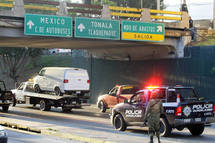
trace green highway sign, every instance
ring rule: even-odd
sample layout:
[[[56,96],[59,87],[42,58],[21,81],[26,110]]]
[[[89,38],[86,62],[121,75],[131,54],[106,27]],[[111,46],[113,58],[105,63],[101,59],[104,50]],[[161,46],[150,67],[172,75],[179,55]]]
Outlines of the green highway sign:
[[[143,41],[163,42],[165,37],[165,29],[164,24],[158,23],[153,23],[128,21],[122,21],[121,33],[122,39],[123,40]]]
[[[31,35],[46,36],[65,37],[72,37],[72,32],[73,28],[72,21],[72,17],[59,16],[47,15],[26,14],[25,14],[24,30],[24,34],[27,35]]]
[[[96,19],[86,18],[76,17],[75,20],[75,37],[82,38],[86,38],[107,39],[116,40],[120,40],[120,22],[115,20]]]

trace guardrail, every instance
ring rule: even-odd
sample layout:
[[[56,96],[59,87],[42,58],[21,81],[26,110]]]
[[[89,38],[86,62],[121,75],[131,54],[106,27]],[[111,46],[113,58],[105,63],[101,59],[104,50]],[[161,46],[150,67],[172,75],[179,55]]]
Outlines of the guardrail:
[[[165,11],[161,10],[147,9],[146,8],[142,9],[125,7],[109,6],[92,5],[86,4],[78,4],[66,2],[53,1],[47,0],[23,0],[24,4],[23,9],[24,7],[24,12],[28,13],[53,14],[51,15],[60,14],[58,13],[62,8],[62,3],[64,3],[63,9],[63,14],[60,15],[80,16],[89,17],[101,17],[103,18],[105,17],[101,14],[104,13],[107,15],[109,15],[104,18],[114,19],[127,19],[131,20],[131,18],[133,18],[132,20],[137,20],[149,22],[167,22],[166,20],[177,23],[178,24],[174,24],[176,28],[178,27],[183,28],[188,27],[189,22],[185,22],[188,20],[188,15],[183,12]],[[0,0],[0,8],[7,9],[11,9],[16,6],[15,1],[19,1],[17,0]]]
[[[129,17],[136,18],[140,18],[145,15],[144,14],[143,11],[146,12],[148,11],[146,10],[149,10],[150,14],[150,18],[153,19],[171,20],[181,21],[183,19],[180,17],[165,16],[161,16],[160,14],[164,14],[173,15],[182,16],[182,12],[166,11],[161,10],[146,9],[145,11],[142,9],[133,8],[119,7],[113,6],[109,6],[109,9],[112,10],[110,13],[112,16]],[[157,14],[159,15],[154,15]]]

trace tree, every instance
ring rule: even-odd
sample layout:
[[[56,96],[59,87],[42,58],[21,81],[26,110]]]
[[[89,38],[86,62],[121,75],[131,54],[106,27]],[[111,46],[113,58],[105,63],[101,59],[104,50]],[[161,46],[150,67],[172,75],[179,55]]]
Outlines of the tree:
[[[17,82],[23,71],[24,72],[26,68],[26,65],[30,64],[32,61],[32,59],[34,59],[40,55],[41,55],[42,51],[41,49],[21,48],[0,48],[0,71],[5,75],[12,79],[14,82],[15,83]]]

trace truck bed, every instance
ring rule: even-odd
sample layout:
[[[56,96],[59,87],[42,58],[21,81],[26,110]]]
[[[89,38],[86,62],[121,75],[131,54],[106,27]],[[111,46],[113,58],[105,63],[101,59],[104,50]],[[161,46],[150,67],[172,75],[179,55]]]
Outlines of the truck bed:
[[[59,100],[65,98],[77,98],[77,95],[68,95],[58,96],[50,94],[37,93],[25,91],[23,94],[23,96],[28,97],[35,97],[47,99],[55,100]]]

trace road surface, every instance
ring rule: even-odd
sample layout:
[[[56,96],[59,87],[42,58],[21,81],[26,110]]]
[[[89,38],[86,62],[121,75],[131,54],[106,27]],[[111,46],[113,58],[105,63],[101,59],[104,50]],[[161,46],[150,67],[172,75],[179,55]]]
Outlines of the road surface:
[[[14,118],[23,120],[36,122],[45,123],[53,125],[57,125],[61,127],[64,127],[63,130],[66,133],[73,133],[88,137],[117,142],[121,143],[129,141],[129,142],[140,143],[144,140],[148,143],[148,137],[146,129],[130,127],[124,132],[120,132],[115,130],[110,123],[109,113],[99,113],[95,107],[85,107],[85,109],[74,110],[70,113],[62,113],[60,109],[51,108],[53,109],[48,112],[41,111],[37,108],[33,108],[32,106],[20,105],[16,107],[12,107],[8,113],[4,113],[0,112],[0,117]],[[202,136],[196,137],[191,136],[188,130],[178,131],[175,129],[170,137],[164,137],[160,139],[165,142],[194,143],[214,143],[215,139],[215,126],[210,127],[206,127],[206,128]]]
[[[28,132],[24,132],[20,131],[22,132],[16,130],[6,129],[6,131],[8,135],[8,143],[80,143],[82,142],[66,139],[58,138],[51,136],[46,136],[34,133],[33,134],[31,133],[29,134]]]

